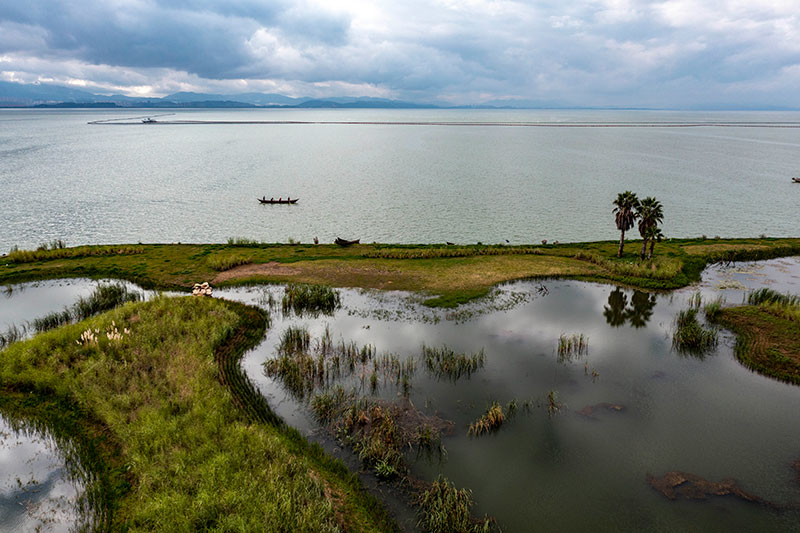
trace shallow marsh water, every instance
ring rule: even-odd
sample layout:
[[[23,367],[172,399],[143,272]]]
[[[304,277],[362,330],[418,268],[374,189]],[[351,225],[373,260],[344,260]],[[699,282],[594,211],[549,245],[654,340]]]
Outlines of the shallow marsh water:
[[[306,406],[263,372],[264,361],[275,356],[280,335],[289,325],[305,325],[316,339],[329,327],[335,341],[375,344],[377,352],[418,359],[409,399],[421,412],[454,421],[456,431],[442,439],[447,452],[444,461],[411,455],[412,473],[430,481],[442,472],[458,486],[472,489],[477,513],[493,515],[505,531],[552,530],[741,530],[786,531],[800,526],[800,488],[790,464],[800,458],[800,388],[757,375],[736,362],[732,352],[734,338],[723,331],[718,348],[703,357],[682,356],[671,348],[672,323],[678,310],[688,308],[690,299],[698,289],[706,301],[721,295],[730,303],[741,303],[747,287],[769,286],[779,291],[800,292],[800,259],[792,258],[708,269],[700,286],[656,296],[606,285],[569,281],[519,282],[500,287],[492,301],[452,312],[425,309],[407,294],[342,290],[343,308],[330,317],[300,318],[273,310],[273,323],[263,344],[245,356],[243,367],[282,418],[308,435],[321,431]],[[674,470],[696,474],[714,482],[733,477],[744,490],[792,510],[778,511],[727,497],[701,501],[670,501],[647,484],[646,475],[660,476]],[[454,383],[429,376],[421,362],[421,344],[471,353],[484,348],[486,367]],[[515,399],[521,408],[497,433],[476,438],[467,436],[467,429],[494,400],[505,405]],[[218,290],[217,295],[265,306],[270,293],[280,302],[282,286]],[[560,334],[588,336],[589,355],[560,363],[556,347]],[[556,391],[562,410],[551,417],[545,407],[548,391]],[[620,411],[598,408],[588,416],[578,412],[604,402],[625,407]],[[390,385],[379,393],[384,399],[400,399],[400,390]],[[521,407],[527,400],[532,407],[528,413]]]
[[[733,337],[723,332],[718,349],[702,358],[678,355],[670,348],[673,317],[698,289],[706,301],[721,294],[731,304],[741,303],[747,288],[767,287],[800,294],[800,257],[761,262],[707,268],[700,286],[657,296],[605,285],[568,281],[517,282],[500,287],[490,299],[449,311],[423,308],[418,296],[401,293],[342,290],[343,307],[332,316],[297,318],[272,310],[273,323],[264,342],[245,356],[242,366],[282,418],[308,435],[323,433],[305,405],[264,374],[263,361],[273,357],[281,333],[290,325],[306,325],[317,338],[329,327],[335,340],[375,345],[377,352],[418,359],[409,399],[423,412],[454,421],[455,431],[442,439],[448,453],[444,459],[409,456],[414,474],[430,481],[441,472],[458,485],[473,490],[476,514],[492,514],[505,531],[554,530],[739,530],[784,531],[799,527],[800,488],[790,464],[800,458],[799,388],[766,378],[743,368],[732,355]],[[703,502],[669,501],[647,484],[646,474],[658,476],[674,470],[690,472],[714,481],[734,477],[744,490],[791,509],[780,511],[724,497]],[[0,324],[19,323],[71,304],[77,296],[90,293],[96,282],[69,280],[17,286],[2,294]],[[457,382],[440,381],[427,373],[420,359],[422,343],[435,347],[445,344],[459,351],[486,350],[486,367]],[[476,438],[467,436],[467,427],[492,401],[530,403],[530,411],[522,409],[496,433]],[[217,290],[214,295],[269,307],[269,295],[280,302],[282,285]],[[587,335],[590,349],[587,356],[559,362],[556,346],[561,333]],[[556,391],[563,408],[551,417],[544,406],[547,392]],[[597,409],[588,417],[577,412],[603,402],[625,406],[623,411]],[[389,385],[380,391],[385,399],[400,399],[399,389]],[[0,483],[14,483],[14,474],[3,468]],[[20,453],[30,453],[31,445],[15,436],[23,444]]]
[[[80,469],[65,458],[64,449],[70,446],[68,442],[58,441],[40,427],[36,428],[19,421],[12,422],[0,416],[0,531],[47,531],[54,532],[75,530],[89,523],[91,515],[86,507],[87,503],[84,497],[84,483]]]

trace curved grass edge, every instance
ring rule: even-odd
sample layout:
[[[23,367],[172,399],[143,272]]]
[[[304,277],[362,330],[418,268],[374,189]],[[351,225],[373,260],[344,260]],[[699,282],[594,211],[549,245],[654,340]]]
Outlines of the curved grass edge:
[[[268,326],[266,314],[261,310],[238,303],[217,299],[218,303],[237,315],[239,320],[218,339],[212,348],[219,384],[229,394],[239,416],[250,425],[269,426],[282,447],[292,456],[300,456],[300,462],[308,464],[310,476],[322,482],[326,489],[325,498],[335,509],[337,522],[344,530],[392,531],[398,528],[380,502],[364,490],[358,478],[340,461],[326,455],[321,447],[310,443],[297,431],[287,426],[275,415],[239,366],[242,355],[261,341]],[[0,384],[0,412],[8,413],[11,419],[26,419],[35,424],[66,423],[54,426],[62,437],[76,443],[85,461],[80,463],[98,479],[94,486],[86,488],[101,497],[101,520],[92,528],[99,531],[130,530],[131,524],[121,502],[138,483],[136,470],[126,460],[122,452],[124,445],[115,439],[114,431],[69,397],[68,388],[54,387],[42,382],[13,381]],[[77,331],[78,325],[65,326]],[[102,314],[93,320],[103,320]],[[37,342],[35,338],[23,343]]]
[[[800,385],[800,328],[797,323],[774,315],[755,305],[720,309],[714,321],[732,332],[736,335],[734,354],[738,361],[746,367],[765,376],[796,385]]]
[[[279,428],[286,439],[285,443],[291,452],[303,455],[322,471],[338,478],[351,494],[358,494],[362,509],[349,511],[364,512],[378,518],[382,531],[394,531],[398,529],[382,503],[376,498],[365,491],[357,474],[351,471],[343,462],[328,455],[320,445],[310,442],[296,429],[286,424],[270,407],[266,399],[255,387],[241,368],[240,362],[245,353],[260,343],[269,326],[269,315],[264,310],[237,302],[220,299],[226,306],[240,316],[240,323],[219,346],[215,353],[215,358],[219,367],[220,382],[228,389],[236,406],[245,414],[251,422],[268,424]]]

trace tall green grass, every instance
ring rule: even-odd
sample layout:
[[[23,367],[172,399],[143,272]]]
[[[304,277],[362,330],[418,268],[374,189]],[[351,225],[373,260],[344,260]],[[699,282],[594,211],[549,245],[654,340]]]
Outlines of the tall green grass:
[[[80,323],[53,330],[7,348],[0,359],[0,386],[6,389],[33,391],[77,404],[85,415],[101,423],[119,446],[116,452],[134,480],[129,493],[121,497],[110,531],[272,531],[334,531],[353,519],[353,529],[382,530],[371,515],[353,510],[350,503],[352,495],[341,491],[341,482],[310,454],[292,452],[303,449],[278,429],[268,425],[250,423],[234,405],[229,391],[221,385],[214,347],[230,336],[240,317],[224,302],[209,298],[157,298],[148,303],[130,304]],[[95,341],[79,342],[83,331],[109,332],[118,326],[121,336],[97,335]],[[338,494],[337,501],[327,498],[330,493]]]
[[[793,321],[800,322],[800,296],[791,294],[782,294],[768,288],[763,288],[749,293],[747,302],[751,305],[757,305],[769,313],[782,318]]]
[[[583,250],[573,255],[574,259],[586,261],[599,266],[611,273],[618,276],[627,277],[648,278],[660,280],[670,280],[682,272],[683,263],[679,258],[659,256],[649,260],[626,261],[607,259],[594,250]]]
[[[314,316],[321,314],[331,314],[341,306],[341,301],[339,291],[329,287],[321,285],[298,284],[290,283],[286,287],[282,301],[282,308],[284,313],[293,312],[299,316],[302,316],[306,314]]]
[[[680,353],[701,356],[717,346],[718,339],[716,330],[703,327],[699,322],[697,318],[698,309],[693,307],[689,309],[679,311],[675,320],[675,328],[673,334],[673,347]]]
[[[221,254],[209,256],[206,260],[206,262],[211,269],[218,271],[224,271],[242,265],[252,263],[252,257],[251,256],[238,253],[230,253],[228,254]]]
[[[487,532],[495,530],[494,521],[487,517],[480,519],[473,519],[471,515],[473,504],[471,491],[467,489],[457,489],[454,484],[440,475],[419,497],[419,509],[417,527],[424,532],[433,533],[450,533],[454,532],[473,533]]]
[[[84,257],[91,257],[140,254],[144,252],[144,248],[140,246],[132,246],[128,245],[120,246],[111,246],[102,245],[98,246],[80,246],[71,248],[59,247],[40,246],[38,250],[20,250],[14,247],[2,260],[11,263],[28,263],[47,260]]]

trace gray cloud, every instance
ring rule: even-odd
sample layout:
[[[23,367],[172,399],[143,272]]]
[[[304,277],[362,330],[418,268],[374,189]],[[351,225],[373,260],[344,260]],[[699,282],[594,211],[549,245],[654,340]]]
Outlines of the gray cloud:
[[[0,71],[5,79],[67,79],[134,93],[133,86],[148,86],[155,94],[170,88],[253,90],[270,87],[294,94],[322,95],[345,88],[355,93],[466,103],[495,99],[539,100],[574,105],[690,106],[707,104],[800,105],[795,96],[800,86],[800,22],[794,0],[738,2],[731,0],[601,0],[520,2],[505,0],[435,0],[326,2],[319,0],[265,2],[250,0],[124,0],[102,3],[55,0],[0,4]]]

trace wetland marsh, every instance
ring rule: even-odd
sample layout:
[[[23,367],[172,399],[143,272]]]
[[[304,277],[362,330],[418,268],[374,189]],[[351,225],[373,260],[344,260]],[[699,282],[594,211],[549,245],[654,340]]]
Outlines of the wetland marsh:
[[[491,515],[504,531],[524,531],[532,524],[551,529],[634,530],[651,529],[722,530],[752,525],[760,530],[785,531],[799,523],[800,490],[791,465],[800,458],[800,433],[795,414],[800,408],[798,388],[749,371],[733,357],[733,335],[721,331],[718,346],[699,356],[680,354],[671,347],[675,316],[699,296],[707,302],[721,296],[729,305],[745,302],[747,290],[764,286],[796,294],[800,291],[800,258],[784,258],[770,261],[709,266],[698,286],[667,293],[651,293],[581,281],[555,280],[520,281],[499,286],[486,298],[451,309],[430,309],[414,293],[337,289],[337,301],[322,313],[308,314],[280,305],[286,290],[281,284],[218,289],[213,295],[269,309],[272,323],[263,342],[244,356],[241,367],[282,420],[313,440],[331,443],[331,436],[310,407],[314,395],[339,387],[384,406],[399,405],[441,432],[442,453],[405,452],[404,460],[412,477],[432,481],[442,474],[458,486],[472,490],[475,516]],[[268,362],[277,359],[282,337],[291,328],[309,334],[301,344],[310,351],[326,343],[352,350],[352,369],[331,375],[301,396],[279,376],[269,377]],[[79,295],[91,293],[96,281],[74,280],[15,285],[3,294],[4,324],[19,323],[70,304]],[[678,470],[715,482],[733,478],[740,489],[775,505],[764,505],[726,496],[703,501],[671,501],[648,483],[648,475],[657,478]],[[503,425],[476,436],[468,429],[496,404],[504,410]],[[445,359],[462,367],[462,372],[442,370]],[[401,527],[413,527],[414,518],[400,517]],[[394,364],[404,372],[405,382],[393,376]],[[574,339],[575,349],[558,349]]]

